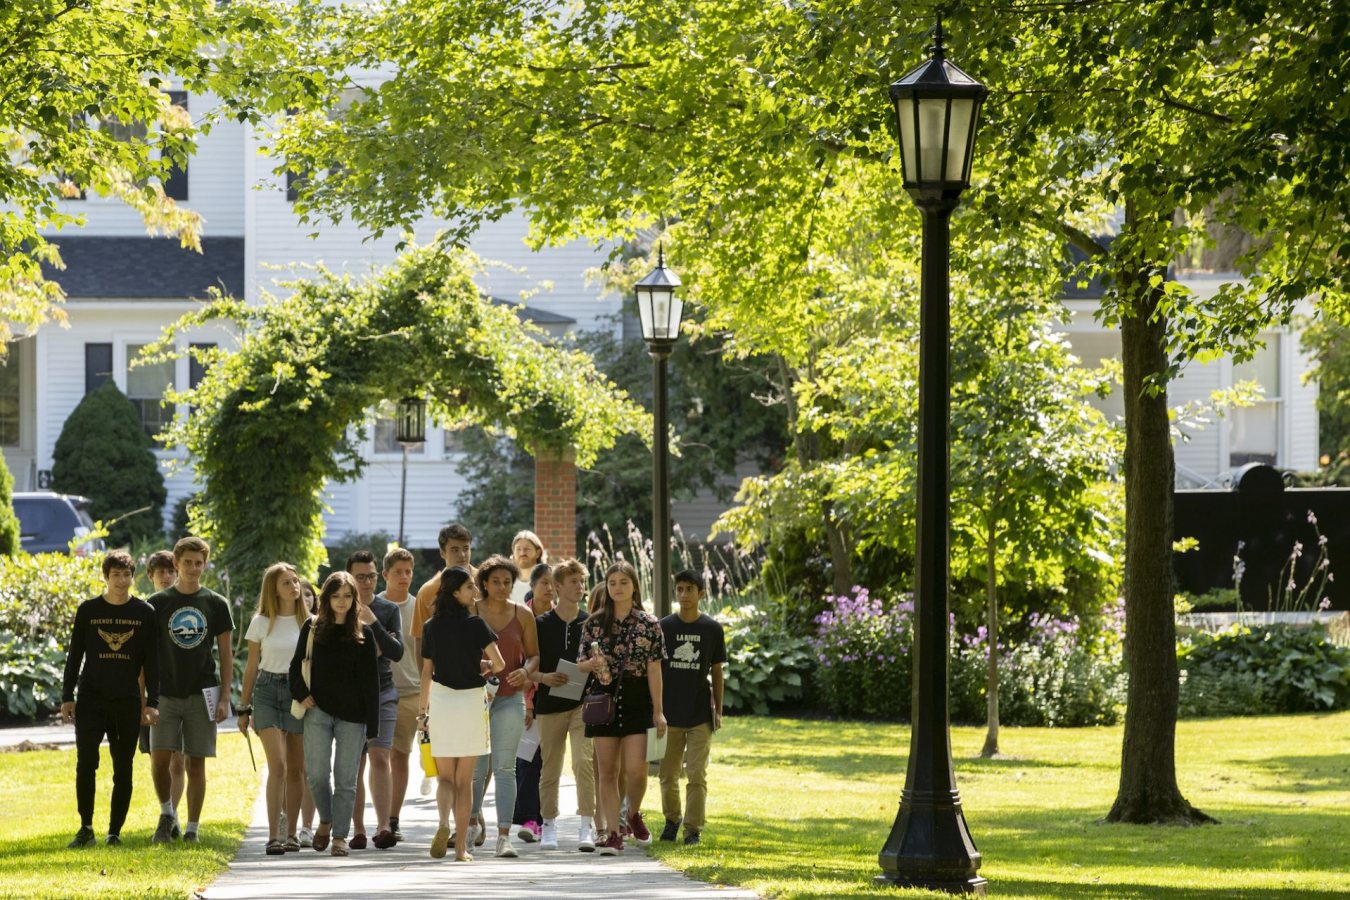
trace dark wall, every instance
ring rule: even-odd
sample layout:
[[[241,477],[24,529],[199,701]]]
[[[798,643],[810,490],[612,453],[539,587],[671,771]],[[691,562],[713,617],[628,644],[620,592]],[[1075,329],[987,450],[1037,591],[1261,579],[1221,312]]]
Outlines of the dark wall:
[[[1312,575],[1318,559],[1317,528],[1326,537],[1330,569],[1335,579],[1324,592],[1337,610],[1350,610],[1350,488],[1285,488],[1277,471],[1262,465],[1245,474],[1234,490],[1184,490],[1175,492],[1174,539],[1192,537],[1199,541],[1198,549],[1173,555],[1178,589],[1194,594],[1233,587],[1234,556],[1240,554],[1245,567],[1241,588],[1243,603],[1247,609],[1266,610],[1271,589],[1278,584],[1296,541],[1301,541],[1304,549],[1293,570],[1300,589]],[[1316,528],[1307,520],[1310,512],[1317,518]],[[1321,597],[1311,600],[1314,608]]]

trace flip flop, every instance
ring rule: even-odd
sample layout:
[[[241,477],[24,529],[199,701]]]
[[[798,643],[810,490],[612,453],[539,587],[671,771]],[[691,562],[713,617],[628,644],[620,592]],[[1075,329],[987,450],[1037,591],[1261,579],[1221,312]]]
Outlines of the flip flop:
[[[347,843],[343,838],[334,838],[332,844],[330,851],[330,855],[334,857],[346,857],[349,855]]]
[[[284,855],[285,851],[284,846],[281,840],[274,838],[268,841],[265,848],[265,854],[271,856],[277,856]]]

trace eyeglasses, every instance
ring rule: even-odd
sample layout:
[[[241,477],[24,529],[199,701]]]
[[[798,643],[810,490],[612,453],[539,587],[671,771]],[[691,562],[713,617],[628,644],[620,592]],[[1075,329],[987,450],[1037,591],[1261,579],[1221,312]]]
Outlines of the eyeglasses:
[[[373,573],[369,574],[357,574],[353,576],[356,581],[361,582],[373,582],[377,580],[377,575]]]

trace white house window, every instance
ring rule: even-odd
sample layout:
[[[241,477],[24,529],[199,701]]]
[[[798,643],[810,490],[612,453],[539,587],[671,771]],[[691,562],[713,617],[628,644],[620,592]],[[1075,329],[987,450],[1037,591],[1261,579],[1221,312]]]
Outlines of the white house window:
[[[446,455],[463,453],[467,451],[466,436],[466,429],[460,428],[458,429],[445,429],[443,433],[443,450]]]
[[[374,453],[402,453],[402,447],[396,439],[397,432],[396,419],[392,416],[376,416],[374,427]],[[420,454],[425,452],[426,447],[425,443],[408,444],[409,454]]]
[[[19,344],[10,342],[7,353],[0,361],[0,445],[9,446],[17,446],[20,442],[20,406],[21,398]]]
[[[164,394],[173,384],[175,364],[174,360],[164,360],[150,364],[143,364],[132,368],[128,365],[126,380],[126,394],[138,411],[144,431],[152,438],[156,447],[162,448],[165,444],[155,437],[167,428],[174,415],[173,407],[163,403]],[[127,344],[126,357],[129,363],[137,358],[145,344]]]
[[[1264,335],[1265,346],[1258,350],[1251,360],[1233,365],[1233,382],[1254,381],[1263,389],[1263,397],[1252,406],[1237,409],[1232,412],[1232,430],[1230,444],[1230,466],[1238,466],[1251,462],[1261,462],[1274,465],[1278,462],[1282,397],[1282,385],[1280,375],[1280,335]]]

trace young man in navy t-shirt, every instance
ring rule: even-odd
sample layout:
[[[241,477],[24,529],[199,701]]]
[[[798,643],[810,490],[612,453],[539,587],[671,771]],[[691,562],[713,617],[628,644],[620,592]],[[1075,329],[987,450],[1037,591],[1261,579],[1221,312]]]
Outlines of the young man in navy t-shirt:
[[[661,619],[666,655],[662,664],[664,711],[668,724],[668,745],[659,773],[665,824],[660,840],[675,841],[682,820],[685,844],[698,844],[705,819],[707,762],[713,732],[720,728],[723,704],[723,665],[726,661],[725,637],[722,625],[698,609],[705,592],[701,577],[691,570],[680,571],[674,577],[678,611]],[[688,780],[682,818],[679,781],[683,769]]]

